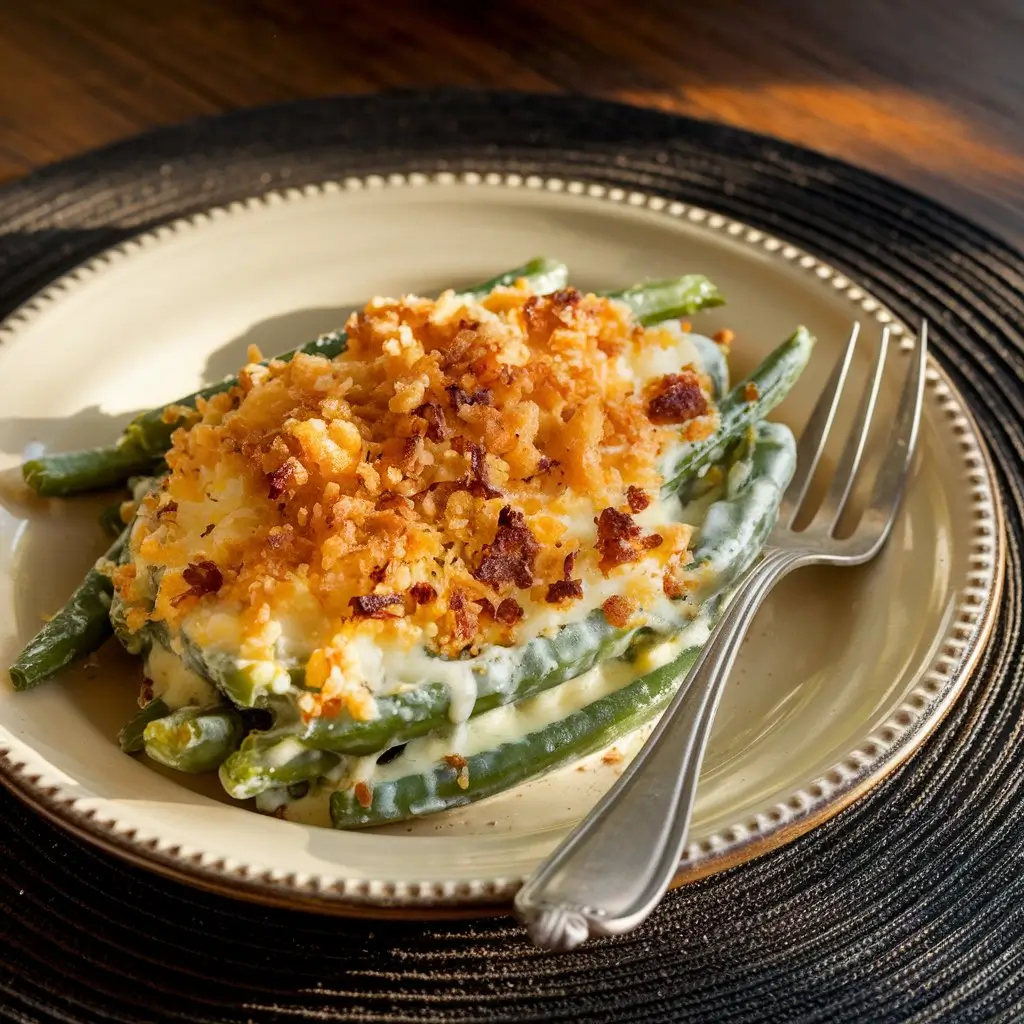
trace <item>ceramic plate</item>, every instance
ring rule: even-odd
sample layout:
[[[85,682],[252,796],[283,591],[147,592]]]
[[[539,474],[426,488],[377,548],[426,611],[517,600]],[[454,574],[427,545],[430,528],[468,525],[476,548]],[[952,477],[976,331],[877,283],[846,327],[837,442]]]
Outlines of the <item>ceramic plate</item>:
[[[690,271],[704,272],[723,288],[729,305],[699,318],[702,331],[734,330],[733,370],[746,371],[801,322],[819,337],[819,347],[799,387],[775,415],[799,430],[856,318],[873,344],[885,322],[903,339],[908,329],[854,283],[785,242],[712,213],[642,194],[560,180],[474,174],[356,179],[251,200],[166,226],[113,249],[51,286],[0,326],[0,373],[5,399],[0,431],[3,483],[0,517],[0,656],[7,665],[47,612],[57,608],[105,544],[94,519],[103,500],[33,501],[21,486],[17,466],[26,455],[110,442],[129,416],[238,369],[249,343],[280,352],[343,322],[348,311],[372,294],[439,290],[476,280],[541,253],[567,261],[579,286],[602,288]],[[919,458],[901,518],[884,556],[861,570],[803,570],[787,579],[761,612],[725,693],[706,757],[690,845],[679,868],[682,882],[763,853],[833,815],[895,767],[921,743],[959,693],[983,645],[998,599],[1003,554],[1000,516],[985,450],[962,399],[934,363],[929,369]],[[138,863],[197,884],[252,898],[335,912],[464,908],[507,902],[523,878],[609,786],[643,738],[471,807],[373,831],[346,833],[261,816],[226,799],[214,780],[186,781],[119,752],[115,734],[134,709],[138,665],[111,644],[90,664],[24,695],[0,685],[0,772],[15,792],[68,828]],[[882,401],[895,403],[899,366]],[[904,346],[895,345],[889,358],[906,361]]]

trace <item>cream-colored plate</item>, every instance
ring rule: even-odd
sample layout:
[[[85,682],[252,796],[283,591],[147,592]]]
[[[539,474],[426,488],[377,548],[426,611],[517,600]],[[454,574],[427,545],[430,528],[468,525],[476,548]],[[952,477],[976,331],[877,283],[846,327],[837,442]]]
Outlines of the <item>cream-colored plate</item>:
[[[568,261],[577,285],[599,289],[689,271],[703,271],[720,285],[730,304],[698,320],[701,330],[734,329],[734,370],[747,369],[801,322],[821,339],[811,367],[778,416],[799,428],[855,318],[863,320],[870,342],[891,314],[838,273],[776,239],[720,216],[654,197],[540,178],[412,177],[354,180],[252,200],[165,227],[110,251],[47,289],[0,327],[2,502],[0,513],[0,661],[7,665],[47,612],[57,608],[102,547],[94,500],[33,502],[20,487],[16,466],[25,455],[110,442],[128,416],[239,368],[249,342],[279,352],[343,321],[346,311],[372,294],[436,290],[480,279],[541,252]],[[690,846],[679,878],[693,878],[762,852],[828,817],[876,782],[923,740],[963,685],[991,623],[1001,577],[1001,526],[989,465],[962,400],[934,364],[929,371],[921,451],[903,515],[885,555],[865,570],[805,570],[789,578],[762,612],[723,699],[704,767]],[[134,708],[139,667],[108,644],[98,662],[23,695],[0,683],[0,771],[13,790],[77,833],[165,873],[241,895],[338,912],[500,904],[611,783],[622,764],[600,756],[474,806],[375,832],[343,833],[263,817],[218,795],[216,780],[184,781],[119,752],[114,736]]]

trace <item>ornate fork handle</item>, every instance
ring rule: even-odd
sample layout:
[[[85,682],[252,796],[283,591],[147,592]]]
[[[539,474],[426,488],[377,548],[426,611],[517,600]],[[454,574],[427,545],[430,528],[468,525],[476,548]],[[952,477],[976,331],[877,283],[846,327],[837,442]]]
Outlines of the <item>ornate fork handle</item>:
[[[557,951],[569,950],[592,936],[624,934],[638,926],[652,911],[675,876],[686,844],[701,763],[723,688],[751,620],[774,585],[796,567],[810,560],[803,553],[771,548],[738,585],[723,617],[643,749],[582,825],[565,840],[522,887],[515,900],[515,910],[537,945]]]

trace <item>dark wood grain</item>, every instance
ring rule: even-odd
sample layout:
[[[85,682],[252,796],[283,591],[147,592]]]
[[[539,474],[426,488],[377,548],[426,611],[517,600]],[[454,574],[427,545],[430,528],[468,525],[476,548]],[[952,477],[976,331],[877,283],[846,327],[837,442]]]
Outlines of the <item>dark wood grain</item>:
[[[0,180],[150,127],[248,106],[321,95],[415,86],[457,85],[583,92],[716,119],[796,141],[889,175],[945,201],[1005,236],[1024,242],[1024,4],[1018,0],[859,0],[858,4],[812,0],[714,0],[697,3],[668,0],[609,0],[417,3],[407,0],[252,0],[0,0]]]

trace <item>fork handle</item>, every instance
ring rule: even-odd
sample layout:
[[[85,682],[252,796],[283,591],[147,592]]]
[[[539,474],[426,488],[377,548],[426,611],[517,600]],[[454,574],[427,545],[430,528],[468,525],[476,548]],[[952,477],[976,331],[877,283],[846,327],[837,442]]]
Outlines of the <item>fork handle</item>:
[[[641,752],[580,826],[541,864],[516,895],[515,910],[536,946],[566,952],[592,936],[627,934],[645,920],[663,896],[677,872],[685,848],[702,759],[723,688],[751,620],[774,585],[800,563],[797,555],[774,547],[741,579],[726,612]]]

